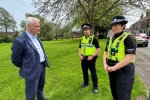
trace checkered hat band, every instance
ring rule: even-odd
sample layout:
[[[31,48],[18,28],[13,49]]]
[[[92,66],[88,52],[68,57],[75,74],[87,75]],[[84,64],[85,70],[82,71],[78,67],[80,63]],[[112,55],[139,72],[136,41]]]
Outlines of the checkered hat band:
[[[115,19],[111,22],[113,23],[125,21],[124,19]]]
[[[83,28],[92,28],[90,26],[84,25]]]

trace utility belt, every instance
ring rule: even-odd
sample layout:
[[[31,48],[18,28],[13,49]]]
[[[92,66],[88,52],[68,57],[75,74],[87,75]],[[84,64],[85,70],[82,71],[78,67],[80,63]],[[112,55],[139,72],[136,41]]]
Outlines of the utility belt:
[[[88,59],[88,56],[86,56],[82,55],[85,61],[86,60]],[[99,56],[96,56],[92,59],[95,59]],[[93,55],[88,55],[91,56]]]
[[[117,70],[116,70],[117,73],[129,73],[129,71],[130,69],[134,69],[134,68],[131,68],[134,67],[134,63],[130,63],[127,65]],[[106,62],[108,66],[113,67],[118,63],[120,63],[118,61],[113,61],[114,60],[106,59],[107,62]],[[133,66],[131,67],[131,66]],[[132,71],[134,71],[132,70]]]
[[[119,61],[114,61],[110,59],[106,59],[106,62],[108,66],[115,66],[118,62]]]
[[[107,59],[105,60],[108,62],[106,62],[108,66],[113,67],[118,63],[120,63],[118,61],[114,61],[110,59],[105,58]],[[121,73],[121,69],[119,69],[115,72],[120,73]]]

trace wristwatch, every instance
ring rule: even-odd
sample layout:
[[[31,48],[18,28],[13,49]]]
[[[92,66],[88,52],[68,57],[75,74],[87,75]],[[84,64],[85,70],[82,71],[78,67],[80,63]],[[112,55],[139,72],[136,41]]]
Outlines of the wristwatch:
[[[112,71],[116,71],[112,68],[114,67],[111,67]]]
[[[92,57],[94,58],[93,54]]]

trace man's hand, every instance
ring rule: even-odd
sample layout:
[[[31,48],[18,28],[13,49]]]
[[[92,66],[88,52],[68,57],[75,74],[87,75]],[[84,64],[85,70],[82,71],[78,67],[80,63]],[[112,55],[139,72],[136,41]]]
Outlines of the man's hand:
[[[85,56],[80,55],[80,59],[83,60],[84,58],[83,57]]]
[[[92,56],[88,56],[87,60],[89,60],[89,61],[93,59],[93,57]]]

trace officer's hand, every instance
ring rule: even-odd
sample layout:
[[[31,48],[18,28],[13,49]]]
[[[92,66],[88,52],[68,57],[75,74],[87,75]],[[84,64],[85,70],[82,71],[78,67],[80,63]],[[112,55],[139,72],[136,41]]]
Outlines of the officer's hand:
[[[107,68],[109,67],[106,63],[104,66],[105,71],[108,72]]]
[[[80,59],[83,60],[84,58],[83,57],[85,56],[80,55]]]
[[[92,56],[88,56],[87,60],[89,60],[89,61],[93,59],[93,57]]]
[[[107,70],[108,72],[112,72],[112,67],[108,67]]]

